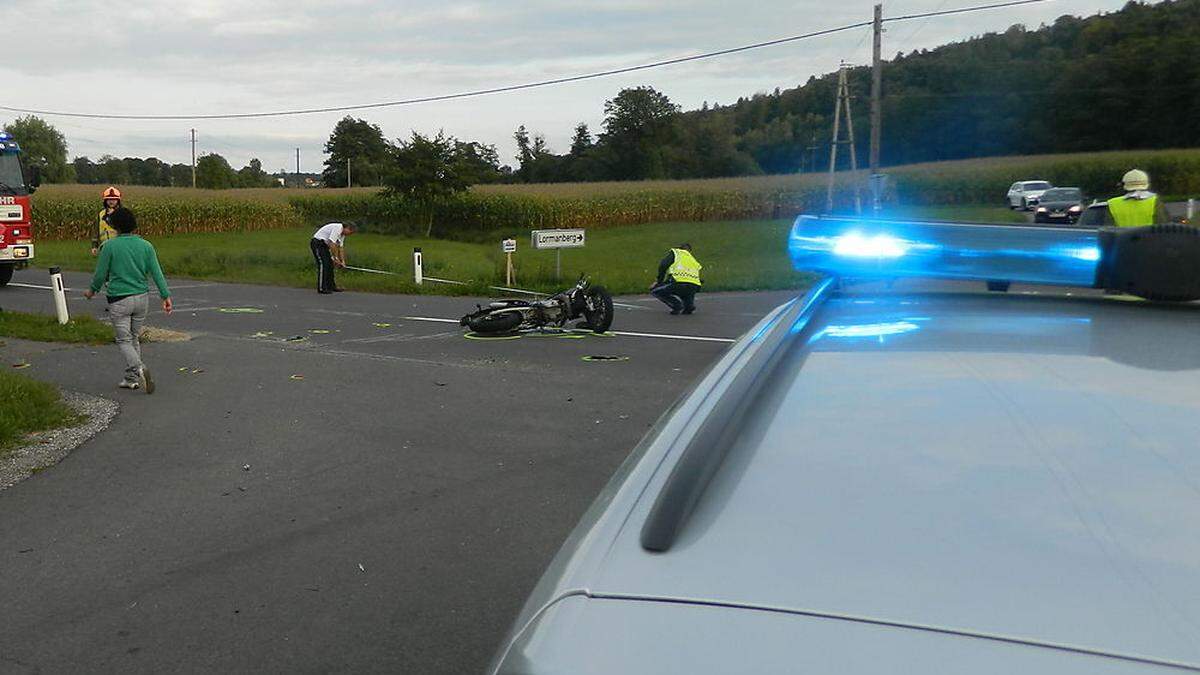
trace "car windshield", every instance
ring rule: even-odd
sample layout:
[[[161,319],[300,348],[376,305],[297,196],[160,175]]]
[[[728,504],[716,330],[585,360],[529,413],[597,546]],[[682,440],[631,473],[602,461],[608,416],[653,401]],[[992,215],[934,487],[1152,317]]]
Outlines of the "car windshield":
[[[1057,201],[1081,201],[1082,197],[1081,191],[1076,188],[1057,188],[1046,191],[1042,197],[1042,202]]]
[[[1045,182],[1026,182],[1024,188],[1026,190],[1043,190],[1047,189],[1051,187],[1049,183]]]
[[[15,194],[22,195],[26,193],[19,161],[18,156],[14,154],[0,154],[0,194]]]

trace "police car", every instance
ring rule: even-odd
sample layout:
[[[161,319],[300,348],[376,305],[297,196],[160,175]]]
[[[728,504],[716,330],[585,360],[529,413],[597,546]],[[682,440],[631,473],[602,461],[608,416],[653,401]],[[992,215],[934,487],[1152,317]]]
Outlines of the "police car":
[[[632,452],[553,560],[497,654],[491,673],[1068,673],[1075,674],[1200,672],[1200,310],[1186,302],[1200,298],[1200,230],[1180,225],[1115,230],[801,218],[789,234],[794,265],[825,275],[809,291],[772,312],[735,344]],[[1014,281],[1013,293],[987,293],[979,281]]]

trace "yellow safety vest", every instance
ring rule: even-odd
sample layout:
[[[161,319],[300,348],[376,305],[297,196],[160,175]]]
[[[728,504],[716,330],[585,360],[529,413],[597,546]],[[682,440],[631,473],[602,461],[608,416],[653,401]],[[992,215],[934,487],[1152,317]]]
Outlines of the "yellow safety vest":
[[[692,284],[701,286],[700,273],[702,266],[690,252],[684,249],[672,249],[674,260],[667,272],[675,282]]]
[[[100,246],[109,240],[117,237],[119,233],[106,222],[103,217],[107,214],[107,209],[102,209],[99,213],[98,220],[97,239]]]
[[[1109,211],[1115,225],[1119,227],[1126,227],[1145,226],[1155,224],[1154,220],[1157,203],[1157,195],[1152,195],[1147,199],[1132,199],[1127,196],[1115,197],[1107,201]]]

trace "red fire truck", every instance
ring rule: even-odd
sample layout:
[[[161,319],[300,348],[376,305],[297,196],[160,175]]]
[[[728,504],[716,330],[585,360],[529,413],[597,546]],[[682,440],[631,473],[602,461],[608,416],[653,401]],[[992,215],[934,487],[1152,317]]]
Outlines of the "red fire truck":
[[[4,286],[11,280],[14,270],[19,267],[25,267],[34,256],[30,193],[35,189],[38,182],[35,170],[27,185],[19,158],[20,149],[15,139],[8,133],[0,131],[0,286]]]

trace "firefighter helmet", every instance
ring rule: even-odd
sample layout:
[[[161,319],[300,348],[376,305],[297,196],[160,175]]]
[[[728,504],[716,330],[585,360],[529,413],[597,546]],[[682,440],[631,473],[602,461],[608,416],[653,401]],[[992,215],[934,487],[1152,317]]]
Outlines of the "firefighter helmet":
[[[123,198],[121,192],[117,187],[110,186],[102,192],[102,199],[106,201],[110,199],[115,199],[119,201]]]

